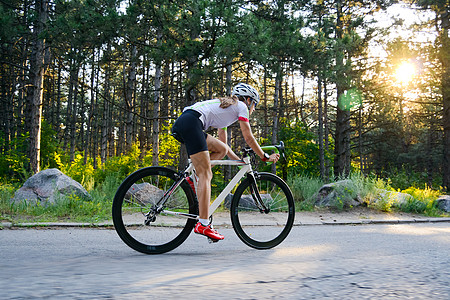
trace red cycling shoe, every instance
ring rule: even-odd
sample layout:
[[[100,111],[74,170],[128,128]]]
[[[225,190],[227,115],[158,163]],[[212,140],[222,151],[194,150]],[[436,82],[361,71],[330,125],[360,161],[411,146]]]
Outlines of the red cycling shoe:
[[[195,233],[204,235],[212,239],[217,240],[223,240],[224,238],[224,236],[220,234],[215,230],[212,228],[211,224],[205,226],[199,222],[198,222],[195,227],[194,230]]]

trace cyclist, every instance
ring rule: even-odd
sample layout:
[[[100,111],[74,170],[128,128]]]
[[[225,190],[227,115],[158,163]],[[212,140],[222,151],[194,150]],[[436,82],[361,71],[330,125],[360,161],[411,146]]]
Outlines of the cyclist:
[[[212,174],[210,160],[219,160],[225,157],[236,160],[240,159],[231,149],[226,143],[227,139],[226,127],[238,121],[243,135],[246,142],[263,161],[277,162],[280,154],[276,153],[269,155],[263,151],[253,136],[249,122],[249,117],[255,109],[260,100],[259,94],[256,89],[249,85],[244,83],[239,83],[233,89],[231,97],[225,97],[199,102],[185,108],[172,127],[173,136],[180,142],[185,144],[188,154],[195,168],[198,179],[197,193],[199,204],[199,220],[195,227],[194,232],[208,237],[215,240],[221,240],[225,237],[213,229],[209,221],[209,209],[211,194],[211,184]],[[218,140],[203,131],[211,127],[218,129]]]

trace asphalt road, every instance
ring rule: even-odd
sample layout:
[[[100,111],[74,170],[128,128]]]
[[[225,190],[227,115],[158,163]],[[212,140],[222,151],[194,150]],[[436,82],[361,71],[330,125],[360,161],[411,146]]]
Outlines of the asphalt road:
[[[286,240],[275,249],[260,251],[247,247],[237,238],[232,229],[221,228],[220,232],[226,236],[225,240],[215,244],[208,244],[205,238],[192,234],[185,243],[173,251],[162,255],[152,256],[141,254],[127,247],[118,237],[115,231],[106,229],[38,229],[0,230],[0,299],[325,299],[450,299],[450,223],[421,223],[416,224],[341,226],[296,226]]]

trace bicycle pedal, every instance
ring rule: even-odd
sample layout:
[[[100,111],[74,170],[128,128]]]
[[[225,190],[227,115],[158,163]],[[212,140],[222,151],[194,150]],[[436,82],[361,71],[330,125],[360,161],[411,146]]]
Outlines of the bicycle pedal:
[[[211,243],[216,243],[220,240],[210,238],[209,236],[208,238],[208,242]]]

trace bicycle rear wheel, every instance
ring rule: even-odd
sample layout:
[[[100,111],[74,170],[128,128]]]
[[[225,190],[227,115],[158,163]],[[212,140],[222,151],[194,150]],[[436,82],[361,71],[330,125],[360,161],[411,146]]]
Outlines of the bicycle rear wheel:
[[[255,176],[257,189],[261,197],[261,199],[268,211],[263,211],[258,208],[252,194],[252,183],[247,177],[238,187],[234,195],[230,209],[232,223],[235,231],[239,238],[246,244],[251,247],[258,249],[268,249],[276,246],[282,242],[288,235],[293,225],[295,213],[294,200],[291,192],[288,186],[282,179],[275,175],[270,173],[257,173]]]
[[[194,194],[188,183],[184,179],[167,200],[161,213],[152,214],[148,215],[170,187],[171,188],[178,179],[177,173],[167,168],[161,167],[149,167],[138,170],[127,177],[118,189],[113,201],[112,212],[113,222],[116,230],[121,239],[129,246],[137,251],[148,254],[158,254],[173,250],[185,241],[191,232],[197,220],[195,220],[164,213],[164,209],[179,213],[186,213],[198,215],[198,203]]]

